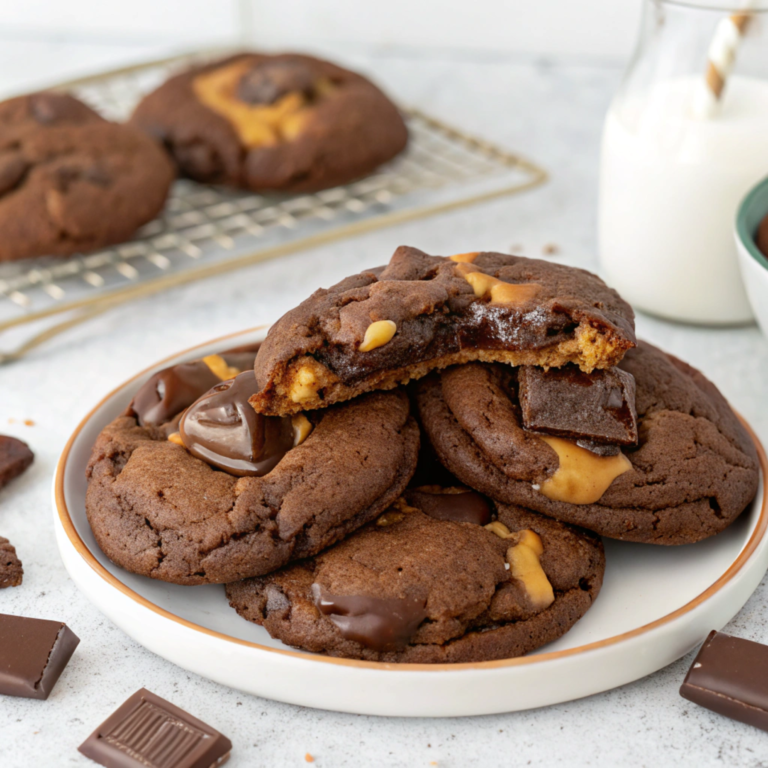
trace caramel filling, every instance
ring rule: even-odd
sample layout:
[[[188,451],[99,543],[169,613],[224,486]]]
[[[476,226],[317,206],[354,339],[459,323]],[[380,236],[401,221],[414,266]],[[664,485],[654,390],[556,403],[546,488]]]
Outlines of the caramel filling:
[[[544,549],[541,539],[535,532],[529,529],[513,533],[503,524],[497,520],[484,527],[501,538],[515,542],[506,552],[506,560],[510,567],[510,576],[521,583],[534,609],[538,611],[543,610],[551,605],[555,598],[553,588],[540,563],[540,559]]]
[[[538,437],[551,447],[558,455],[559,465],[555,473],[541,485],[541,493],[553,501],[561,501],[574,504],[592,504],[599,500],[616,477],[631,469],[632,465],[627,457],[622,453],[612,456],[599,456],[566,439],[548,436]]]
[[[203,358],[203,361],[211,371],[216,376],[223,381],[233,378],[242,372],[238,368],[228,365],[223,357],[219,355],[210,355]]]
[[[273,104],[265,105],[252,105],[238,99],[237,90],[240,79],[251,69],[252,63],[246,60],[199,75],[193,81],[192,86],[197,99],[208,108],[225,118],[232,124],[242,143],[248,147],[274,146],[281,141],[291,141],[302,131],[307,113],[305,109],[307,101],[303,94],[298,92],[288,93]],[[316,88],[319,94],[327,93],[334,86],[320,82]]]
[[[297,414],[292,417],[292,423],[294,438],[294,447],[302,444],[313,430],[313,425],[304,414]]]
[[[359,345],[358,350],[362,352],[367,352],[382,346],[390,341],[394,336],[397,330],[396,324],[390,320],[382,320],[371,323],[366,330],[363,342]]]
[[[321,385],[310,366],[308,365],[303,365],[296,374],[290,388],[289,395],[290,399],[296,403],[301,403],[313,399]]]
[[[481,298],[489,298],[491,303],[512,306],[521,306],[527,303],[538,295],[542,288],[541,284],[531,283],[525,283],[519,284],[507,283],[497,278],[482,272],[474,271],[464,263],[460,263],[456,270],[472,287],[476,297]]]
[[[469,252],[467,253],[456,254],[449,257],[448,258],[453,261],[459,263],[472,263],[476,258],[480,252]]]
[[[530,530],[525,530],[519,533],[518,543],[508,549],[506,555],[506,559],[510,566],[510,575],[521,582],[532,605],[535,610],[544,610],[554,602],[555,598],[553,589],[540,563],[540,558],[544,550],[540,537],[534,532]]]

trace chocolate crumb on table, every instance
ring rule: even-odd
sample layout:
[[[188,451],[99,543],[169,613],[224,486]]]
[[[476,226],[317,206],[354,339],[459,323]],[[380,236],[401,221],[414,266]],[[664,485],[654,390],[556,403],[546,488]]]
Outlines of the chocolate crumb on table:
[[[702,645],[680,689],[681,696],[716,713],[761,729],[768,732],[768,646],[752,641],[735,637],[713,630]]]
[[[23,569],[22,564],[17,555],[15,548],[8,539],[0,536],[0,589],[11,587],[15,587],[21,585],[23,576]]]
[[[215,768],[224,764],[232,751],[231,741],[213,728],[170,702],[143,688],[131,696],[90,735],[78,749],[83,755],[108,768]]]
[[[4,614],[0,614],[0,694],[4,695],[38,699],[47,699],[80,641],[67,625],[61,622]]]
[[[16,477],[22,474],[30,465],[34,459],[34,455],[26,443],[12,437],[0,435],[0,489]]]

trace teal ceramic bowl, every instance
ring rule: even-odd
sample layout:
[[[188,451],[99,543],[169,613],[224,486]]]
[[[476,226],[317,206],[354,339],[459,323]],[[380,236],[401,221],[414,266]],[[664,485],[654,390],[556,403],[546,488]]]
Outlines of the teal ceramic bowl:
[[[755,239],[760,222],[768,215],[768,178],[761,182],[749,192],[740,205],[737,213],[736,224],[736,236],[739,264],[744,284],[755,316],[764,334],[768,337],[768,258],[758,250]]]

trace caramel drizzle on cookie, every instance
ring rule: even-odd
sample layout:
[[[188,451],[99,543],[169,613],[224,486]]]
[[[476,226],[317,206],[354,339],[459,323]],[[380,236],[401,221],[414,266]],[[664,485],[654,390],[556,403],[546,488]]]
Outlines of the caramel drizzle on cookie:
[[[539,611],[548,608],[555,600],[554,590],[541,564],[540,559],[544,551],[544,547],[540,537],[534,531],[527,529],[513,533],[505,525],[497,520],[484,527],[498,536],[513,543],[506,553],[506,560],[510,569],[510,577],[520,582],[524,589],[533,609]]]
[[[466,263],[457,263],[456,272],[468,282],[473,289],[475,296],[479,298],[490,299],[490,303],[508,306],[522,306],[528,303],[538,295],[542,289],[542,285],[535,283],[522,283],[518,284],[505,282],[491,275],[478,271]]]
[[[303,129],[307,113],[305,96],[299,92],[288,93],[271,105],[251,105],[239,100],[236,93],[240,79],[253,67],[248,59],[198,75],[192,82],[192,88],[197,98],[202,104],[228,120],[234,128],[243,144],[248,147],[274,146],[280,142],[293,140]]]
[[[622,453],[612,456],[599,456],[569,440],[550,436],[538,437],[555,451],[559,460],[558,468],[553,475],[541,484],[540,492],[549,499],[579,505],[591,504],[598,501],[617,477],[632,468],[629,459]]]

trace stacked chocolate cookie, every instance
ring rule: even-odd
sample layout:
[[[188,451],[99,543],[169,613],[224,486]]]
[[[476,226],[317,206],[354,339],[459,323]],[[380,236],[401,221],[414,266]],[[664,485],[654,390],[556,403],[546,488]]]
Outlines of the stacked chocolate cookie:
[[[312,296],[277,322],[259,349],[234,350],[162,371],[144,385],[124,415],[106,428],[95,445],[88,472],[87,512],[97,541],[111,559],[133,572],[182,584],[226,583],[231,606],[284,642],[306,650],[353,658],[400,662],[462,662],[522,655],[562,635],[588,610],[601,588],[605,563],[600,535],[653,544],[689,544],[723,530],[747,505],[757,489],[758,471],[754,445],[716,388],[694,369],[635,338],[633,309],[597,277],[582,270],[498,253],[471,253],[442,258],[403,246],[385,267],[360,273]]]

